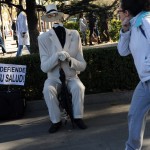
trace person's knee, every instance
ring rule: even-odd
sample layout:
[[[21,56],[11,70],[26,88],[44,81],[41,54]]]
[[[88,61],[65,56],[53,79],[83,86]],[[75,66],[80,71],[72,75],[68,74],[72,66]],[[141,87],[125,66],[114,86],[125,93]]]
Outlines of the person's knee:
[[[71,88],[73,92],[77,92],[81,93],[85,91],[85,86],[81,83],[79,84],[73,84],[75,85],[71,87],[73,88]]]
[[[56,95],[57,93],[56,89],[52,86],[50,84],[49,86],[45,86],[43,90],[43,93],[44,95],[49,93],[49,95]]]

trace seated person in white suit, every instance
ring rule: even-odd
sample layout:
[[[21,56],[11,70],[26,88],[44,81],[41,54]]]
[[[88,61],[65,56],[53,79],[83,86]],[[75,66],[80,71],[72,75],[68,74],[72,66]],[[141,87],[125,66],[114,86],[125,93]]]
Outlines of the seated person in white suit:
[[[39,35],[38,40],[40,54],[41,64],[41,70],[45,73],[47,73],[47,78],[44,84],[43,93],[46,104],[48,108],[49,116],[52,123],[49,129],[49,133],[55,133],[61,128],[62,124],[61,115],[61,111],[59,105],[58,96],[60,92],[61,86],[60,75],[59,71],[60,67],[64,70],[66,77],[66,82],[68,89],[72,96],[72,101],[73,113],[74,123],[81,129],[86,129],[87,127],[83,121],[84,107],[84,97],[85,87],[77,75],[82,71],[84,71],[86,67],[86,63],[83,56],[81,40],[78,31],[74,30],[71,30],[64,28],[62,23],[60,20],[64,19],[64,13],[58,12],[55,4],[50,4],[45,6],[46,10],[46,14],[42,16],[41,20],[48,22],[54,22],[53,28],[46,32]]]

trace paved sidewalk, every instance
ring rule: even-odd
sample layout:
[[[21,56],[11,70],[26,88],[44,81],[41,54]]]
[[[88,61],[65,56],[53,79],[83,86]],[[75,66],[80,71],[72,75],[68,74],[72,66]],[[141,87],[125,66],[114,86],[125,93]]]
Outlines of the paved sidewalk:
[[[12,39],[14,38],[11,36],[7,36],[6,40],[5,41],[5,45],[7,53],[3,56],[2,50],[0,50],[0,58],[12,57],[16,57],[17,48],[16,41]],[[29,54],[29,53],[26,47],[24,46],[22,51],[22,55],[26,55]]]
[[[85,130],[81,130],[77,128],[73,129],[72,128],[70,121],[60,129],[60,131],[54,134],[48,134],[48,128],[50,127],[50,123],[48,115],[47,109],[40,109],[32,111],[27,111],[22,119],[2,122],[0,122],[0,150],[124,150],[125,140],[126,142],[128,132],[127,131],[127,114],[129,107],[129,101],[133,92],[123,92],[119,93],[104,93],[100,94],[88,95],[85,98],[85,118],[84,116],[85,121],[89,128]],[[144,142],[144,146],[142,150],[150,150],[150,133],[148,129],[150,128],[150,118],[148,118],[148,122],[145,134]]]

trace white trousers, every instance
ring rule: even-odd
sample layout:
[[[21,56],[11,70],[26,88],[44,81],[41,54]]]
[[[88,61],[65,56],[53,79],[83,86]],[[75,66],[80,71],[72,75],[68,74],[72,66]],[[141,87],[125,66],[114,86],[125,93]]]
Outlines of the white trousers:
[[[46,104],[47,105],[50,119],[53,122],[51,123],[56,123],[60,121],[61,119],[61,113],[59,105],[59,102],[57,98],[58,98],[58,94],[60,93],[61,85],[59,82],[51,79],[47,79],[44,84],[44,86],[43,93]],[[85,87],[82,83],[79,78],[75,78],[67,80],[67,86],[69,91],[72,95],[72,96],[73,114],[74,118],[83,118],[84,104],[84,97]]]

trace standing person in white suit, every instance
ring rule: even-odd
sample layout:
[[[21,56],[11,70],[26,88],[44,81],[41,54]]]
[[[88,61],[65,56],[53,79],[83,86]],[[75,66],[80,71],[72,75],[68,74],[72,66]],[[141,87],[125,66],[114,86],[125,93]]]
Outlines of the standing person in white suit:
[[[27,19],[25,13],[21,10],[23,10],[23,7],[21,5],[16,9],[17,13],[16,27],[16,31],[18,39],[18,48],[16,56],[19,57],[17,56],[21,56],[23,47],[23,45],[27,45],[26,46],[30,54],[30,43],[28,30]]]
[[[64,28],[62,22],[59,21],[64,18],[64,13],[57,11],[56,5],[52,4],[46,6],[46,15],[42,15],[42,20],[48,22],[54,22],[53,28],[46,32],[42,34],[38,37],[38,41],[40,54],[41,64],[41,68],[43,72],[47,73],[48,78],[46,80],[44,84],[43,92],[46,103],[48,108],[50,120],[51,120],[52,124],[49,129],[49,133],[54,133],[58,131],[62,125],[61,116],[61,112],[59,107],[58,94],[60,93],[61,85],[59,70],[61,67],[64,71],[66,76],[66,82],[68,89],[72,96],[73,114],[74,121],[77,126],[81,129],[86,129],[87,127],[82,120],[83,116],[84,108],[84,97],[85,87],[78,77],[79,72],[84,70],[86,67],[86,63],[83,56],[81,40],[78,31],[74,30],[71,30]]]

